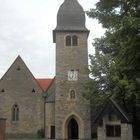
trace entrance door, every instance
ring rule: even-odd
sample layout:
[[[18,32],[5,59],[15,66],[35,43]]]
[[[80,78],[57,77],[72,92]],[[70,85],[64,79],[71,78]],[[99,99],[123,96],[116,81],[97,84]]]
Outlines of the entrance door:
[[[78,124],[75,119],[72,118],[69,122],[68,125],[68,139],[78,139],[79,138],[78,133],[79,133],[78,130],[79,132],[78,128]]]
[[[55,139],[55,126],[51,126],[51,139]]]

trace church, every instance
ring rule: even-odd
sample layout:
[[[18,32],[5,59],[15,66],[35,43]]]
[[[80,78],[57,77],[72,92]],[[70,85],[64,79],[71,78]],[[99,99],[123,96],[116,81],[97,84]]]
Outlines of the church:
[[[85,14],[83,9],[77,0],[65,0],[63,4],[59,8],[57,16],[57,27],[53,31],[53,41],[56,45],[56,76],[52,79],[36,79],[32,74],[19,55],[17,58],[4,75],[1,79],[0,84],[0,115],[6,118],[6,137],[35,137],[39,131],[44,130],[46,138],[67,139],[65,138],[82,139],[88,139],[91,137],[90,120],[90,106],[89,102],[82,96],[84,89],[83,85],[88,78],[87,70],[88,66],[88,62],[87,39],[89,34],[89,30],[85,26]]]
[[[55,63],[56,71],[56,76],[52,79],[45,78],[43,79],[36,79],[26,65],[19,55],[1,79],[0,82],[0,117],[6,118],[6,137],[14,138],[35,137],[44,133],[46,138],[51,139],[57,139],[61,140],[68,139],[81,139],[86,140],[91,139],[91,126],[90,101],[84,98],[82,93],[86,92],[84,86],[89,78],[88,73],[88,44],[87,40],[89,35],[89,31],[85,25],[85,13],[83,9],[77,0],[64,0],[58,11],[57,16],[57,25],[53,32],[53,41],[56,47],[56,65]],[[119,114],[119,118],[121,118],[125,123],[129,123],[129,120],[120,108],[112,101],[109,106],[113,106],[111,110],[117,110],[113,113]],[[104,136],[104,132],[100,126],[98,130],[100,135],[99,138],[100,140],[104,140],[104,138],[100,136]],[[103,112],[96,120],[101,124],[102,117],[106,116],[106,113]],[[119,133],[122,131],[127,131],[124,124],[124,130],[117,126]],[[107,106],[107,109],[110,110],[110,107]]]

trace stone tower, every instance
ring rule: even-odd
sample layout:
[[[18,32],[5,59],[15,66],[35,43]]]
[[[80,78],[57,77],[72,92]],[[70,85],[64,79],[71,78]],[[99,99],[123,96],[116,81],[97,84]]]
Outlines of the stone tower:
[[[87,40],[89,32],[85,26],[85,14],[83,9],[77,0],[65,0],[58,10],[57,19],[57,26],[53,32],[53,40],[56,45],[56,68],[55,91],[55,135],[56,139],[87,139],[91,137],[90,118],[90,107],[89,102],[83,96],[84,88],[84,84],[88,78],[87,70],[88,66],[88,61]]]

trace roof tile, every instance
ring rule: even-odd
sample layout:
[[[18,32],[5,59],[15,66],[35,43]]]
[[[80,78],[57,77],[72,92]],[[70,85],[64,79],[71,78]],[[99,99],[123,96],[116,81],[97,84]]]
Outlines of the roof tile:
[[[42,89],[44,91],[48,90],[48,89],[50,86],[53,80],[54,79],[36,79],[38,83]]]

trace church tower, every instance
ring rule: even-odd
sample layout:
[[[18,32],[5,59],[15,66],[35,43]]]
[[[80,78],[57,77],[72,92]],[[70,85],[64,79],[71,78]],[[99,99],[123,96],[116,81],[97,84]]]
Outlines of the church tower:
[[[87,42],[89,31],[85,26],[85,13],[83,9],[77,0],[65,0],[58,10],[57,19],[57,25],[53,33],[53,40],[56,45],[56,67],[55,90],[55,135],[56,139],[87,139],[91,137],[90,111],[90,106],[89,102],[83,96],[84,90],[84,84],[88,79],[87,68],[88,70],[88,59]]]

